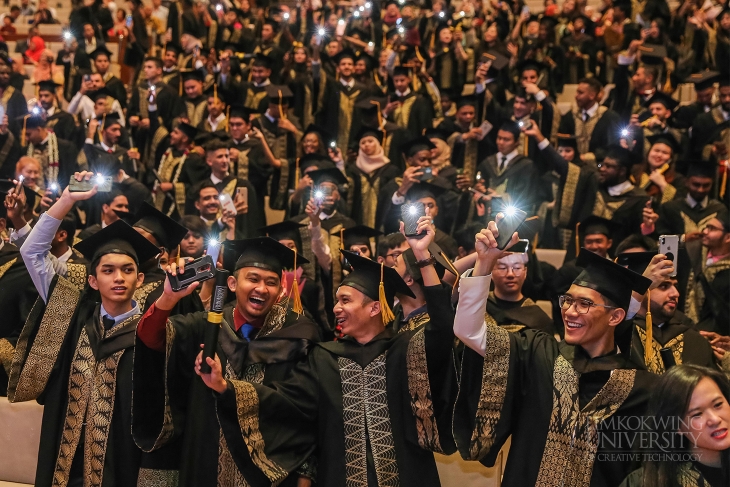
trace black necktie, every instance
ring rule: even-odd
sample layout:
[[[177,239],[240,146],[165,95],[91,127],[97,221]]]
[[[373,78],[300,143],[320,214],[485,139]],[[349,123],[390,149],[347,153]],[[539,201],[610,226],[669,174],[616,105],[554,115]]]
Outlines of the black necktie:
[[[102,321],[105,332],[106,331],[110,330],[115,324],[115,320],[107,315],[102,316]]]
[[[499,171],[502,172],[504,168],[505,162],[505,157],[503,154],[499,153],[497,155],[499,163]]]
[[[584,122],[586,122],[589,117],[587,111],[583,111],[582,116],[583,123]]]
[[[696,203],[693,208],[696,211],[702,211],[703,209],[702,203]]]

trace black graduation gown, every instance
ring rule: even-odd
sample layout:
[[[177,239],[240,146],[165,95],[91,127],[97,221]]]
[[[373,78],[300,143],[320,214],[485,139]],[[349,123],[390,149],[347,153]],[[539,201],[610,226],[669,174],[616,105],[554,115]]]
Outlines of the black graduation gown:
[[[695,485],[699,487],[721,487],[729,484],[730,480],[720,467],[711,467],[695,462],[685,462],[679,464],[677,468],[677,485]],[[634,471],[624,480],[619,487],[643,487],[644,483],[643,479],[644,469],[643,467]],[[682,484],[681,481],[691,478],[692,484]]]
[[[378,196],[380,189],[400,175],[400,171],[393,164],[389,163],[367,175],[354,164],[348,164],[345,169],[348,182],[348,188],[346,199],[350,217],[358,224],[362,224],[375,228],[377,224]],[[373,220],[367,221],[369,215]]]
[[[639,188],[636,187],[618,196],[611,196],[605,188],[600,188],[596,195],[596,202],[592,213],[617,223],[617,229],[612,235],[613,244],[612,249],[616,248],[620,242],[630,235],[641,232],[641,225],[643,221],[643,209],[651,197],[644,191]]]
[[[722,258],[711,265],[705,265],[706,252],[699,240],[686,243],[685,248],[689,257],[691,272],[684,312],[696,320],[696,329],[715,332],[726,336],[730,334],[730,316],[727,311],[728,296],[730,295],[730,258]],[[690,311],[690,304],[694,304],[696,318]]]
[[[708,340],[692,327],[693,323],[678,310],[674,317],[668,322],[660,325],[654,324],[652,331],[653,351],[654,351],[651,363],[645,363],[646,318],[637,316],[632,321],[631,358],[633,362],[656,374],[662,374],[673,364],[665,363],[660,354],[661,349],[671,349],[676,365],[687,364],[693,364],[716,369],[717,367],[712,349]]]
[[[111,76],[105,83],[106,88],[111,94],[121,105],[122,109],[126,109],[127,103],[127,93],[123,83],[120,79],[115,76]]]
[[[376,218],[377,229],[384,231],[387,234],[399,231],[399,224],[401,212],[401,205],[396,205],[392,203],[392,198],[394,194],[399,188],[403,178],[400,176],[391,180],[381,188],[378,197],[378,204]],[[440,186],[448,188],[450,185],[447,180],[437,175],[428,182]],[[437,197],[437,203],[440,209],[447,207],[443,203],[448,196],[447,192]]]
[[[20,158],[25,155],[21,146],[19,138],[14,135],[10,130],[7,134],[0,134],[0,177],[7,179],[13,179],[15,176],[15,172],[16,164]]]
[[[409,139],[422,135],[425,129],[433,127],[434,114],[433,105],[430,99],[421,94],[412,90],[409,94],[403,97],[399,97],[394,93],[390,94],[390,100],[394,101],[397,100],[403,104],[389,115],[389,121],[396,123],[401,128],[407,130]]]
[[[23,121],[18,119],[28,113],[26,101],[21,90],[17,90],[13,87],[7,86],[3,92],[2,96],[3,100],[2,104],[4,109],[4,113],[8,118],[9,123],[8,125],[10,129],[16,137],[20,138],[20,133],[23,127],[22,122]],[[7,90],[14,90],[5,103],[4,100],[7,94]]]
[[[656,233],[660,235],[682,235],[686,233],[692,233],[699,232],[709,221],[717,216],[719,212],[725,211],[726,207],[719,201],[714,199],[709,199],[707,206],[703,209],[695,209],[690,207],[686,199],[679,199],[664,203],[658,210],[659,218],[656,223]]]
[[[164,282],[166,275],[164,271],[156,267],[149,269],[142,269],[144,276],[143,284],[135,293],[134,298],[140,307],[140,311],[143,315],[162,294],[164,290]],[[172,310],[170,316],[183,315],[203,311],[204,307],[197,293],[194,293],[181,299]]]
[[[511,333],[486,321],[488,329],[485,358],[467,347],[464,351],[460,387],[454,414],[454,433],[462,458],[476,460],[488,466],[493,466],[504,443],[511,434],[512,442],[503,479],[504,486],[555,485],[617,486],[639,464],[600,456],[605,453],[625,454],[636,448],[639,437],[620,418],[639,418],[644,415],[654,375],[639,369],[622,355],[614,353],[592,359],[581,348],[556,342],[552,336],[532,329]],[[635,441],[631,446],[620,438],[623,433]],[[596,431],[589,425],[597,425]]]
[[[67,186],[71,176],[78,171],[78,167],[77,158],[79,151],[74,143],[57,137],[58,146],[59,162],[57,182],[62,189]],[[39,150],[48,151],[48,143],[33,147]],[[23,148],[22,150],[27,150],[27,148]]]
[[[12,361],[15,345],[26,318],[29,314],[38,295],[19,252],[18,248],[6,242],[0,251],[0,309],[3,315],[0,325],[0,396],[6,396],[8,376]]]
[[[605,148],[611,144],[619,141],[620,133],[621,120],[618,114],[608,109],[595,123],[593,130],[590,133],[588,144],[588,152],[595,153],[598,148]],[[572,111],[562,115],[558,130],[559,133],[580,136],[581,134],[576,133],[576,122]]]
[[[547,314],[529,298],[525,298],[520,302],[516,302],[514,306],[507,307],[500,303],[494,294],[495,293],[491,293],[487,301],[487,314],[492,317],[499,326],[503,327],[509,331],[514,332],[527,328],[542,331],[551,335],[555,333],[553,322]]]
[[[512,204],[531,214],[539,203],[540,185],[535,165],[529,158],[518,155],[511,159],[505,170],[499,174],[497,154],[487,157],[478,167],[476,171],[480,173],[486,187],[493,189],[502,196],[502,204],[492,199],[493,215],[497,212],[502,205]]]
[[[451,345],[453,341],[453,314],[450,302],[450,289],[437,286],[424,288],[432,319],[424,326],[397,334],[388,328],[364,346],[347,337],[334,342],[321,343],[311,350],[307,359],[295,368],[289,380],[274,384],[272,388],[241,381],[229,381],[228,389],[218,397],[217,407],[220,424],[235,461],[250,483],[266,474],[269,483],[297,468],[316,446],[320,460],[316,481],[321,486],[347,485],[351,482],[372,487],[387,485],[431,487],[440,485],[431,450],[449,454],[454,451],[451,436],[451,406],[448,397],[453,385],[453,377]],[[251,443],[255,437],[263,437],[263,442]],[[242,430],[239,420],[246,421],[247,426]]]
[[[56,276],[50,286],[48,304],[38,300],[23,329],[17,345],[17,361],[11,373],[8,391],[10,402],[35,400],[44,407],[35,486],[50,487],[56,481],[89,479],[94,485],[124,487],[161,485],[173,486],[177,476],[179,453],[175,444],[149,454],[144,453],[136,446],[131,433],[132,411],[132,374],[134,338],[139,315],[127,319],[105,332],[99,320],[99,305],[90,291],[81,292],[64,278]],[[88,395],[84,393],[85,385],[94,382]]]
[[[168,130],[172,130],[172,123],[174,118],[185,115],[186,111],[185,106],[178,95],[178,92],[165,83],[161,82],[156,84],[157,102],[157,110],[156,115],[162,119],[162,123]],[[146,98],[149,88],[149,83],[143,80],[132,92],[130,102],[127,113],[127,117],[137,116],[141,119],[149,117],[148,104]],[[137,147],[144,147],[144,145],[137,143]]]
[[[356,138],[358,126],[359,110],[353,106],[371,95],[367,87],[356,82],[352,89],[345,88],[339,80],[326,78],[324,85],[324,89],[319,93],[318,110],[315,116],[315,123],[327,133],[335,136],[339,147],[344,153],[348,147],[352,146],[357,142]],[[322,83],[317,78],[314,83]],[[319,76],[325,76],[323,72]]]
[[[227,450],[224,454],[218,447],[223,444],[216,418],[216,402],[214,397],[194,371],[193,365],[209,325],[206,311],[171,318],[167,323],[167,354],[149,349],[137,338],[134,374],[134,397],[143,399],[133,401],[134,420],[133,429],[135,438],[144,450],[149,450],[177,437],[182,437],[184,461],[181,466],[180,486],[215,486],[221,472],[224,478],[240,478]],[[288,310],[286,301],[273,308],[255,339],[249,342],[235,332],[233,314],[235,305],[224,308],[224,317],[219,333],[216,353],[221,360],[227,379],[248,380],[269,388],[276,382],[287,380],[296,364],[305,359],[310,348],[320,340],[319,327],[311,321]],[[297,475],[293,475],[281,485],[296,486]],[[248,480],[251,486],[272,485],[253,481]],[[165,415],[166,406],[170,408],[171,414]],[[231,450],[235,447],[229,444],[227,448]]]
[[[262,152],[262,146],[258,139],[250,137],[242,141],[230,140],[229,148],[238,150],[239,156],[235,160],[232,156],[233,169],[232,174],[237,175],[239,178],[248,180],[256,190],[255,195],[257,199],[257,207],[260,212],[265,212],[265,196],[269,195],[268,186],[268,182],[273,174],[273,167],[266,160]]]
[[[278,123],[272,122],[264,115],[253,120],[252,125],[262,131],[272,152],[277,159],[282,160],[281,167],[273,169],[269,182],[269,194],[270,198],[269,205],[272,209],[286,209],[288,202],[288,191],[293,184],[295,169],[293,163],[296,158],[297,141],[294,133],[278,127]],[[290,121],[297,127],[299,121],[294,117],[289,117]],[[290,161],[289,164],[283,160]]]

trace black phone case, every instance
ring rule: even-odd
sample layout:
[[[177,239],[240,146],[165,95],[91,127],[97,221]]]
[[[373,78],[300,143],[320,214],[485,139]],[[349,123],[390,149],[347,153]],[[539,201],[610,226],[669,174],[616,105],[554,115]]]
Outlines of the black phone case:
[[[417,231],[418,221],[420,217],[425,216],[425,206],[421,203],[415,203],[411,204],[405,204],[401,206],[401,218],[404,223],[405,234],[409,237],[415,237],[424,236],[418,234]],[[413,213],[410,212],[410,208],[413,208],[414,206],[417,210]]]
[[[497,238],[498,249],[503,250],[509,243],[513,235],[527,218],[527,213],[519,209],[515,209],[513,214],[502,219],[497,226],[500,235]]]
[[[185,265],[185,272],[181,275],[177,275],[167,274],[173,291],[177,292],[187,287],[195,282],[202,282],[215,277],[216,268],[211,256],[205,255]]]

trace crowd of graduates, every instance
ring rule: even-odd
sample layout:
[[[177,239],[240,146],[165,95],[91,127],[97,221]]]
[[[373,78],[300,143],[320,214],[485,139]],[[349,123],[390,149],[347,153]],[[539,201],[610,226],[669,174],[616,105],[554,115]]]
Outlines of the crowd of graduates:
[[[534,6],[521,1],[355,0],[345,2],[250,0],[91,0],[75,2],[56,53],[45,48],[38,24],[63,22],[48,3],[26,0],[3,13],[1,36],[29,18],[30,34],[11,54],[0,41],[0,311],[0,393],[13,402],[36,400],[44,407],[36,486],[439,486],[434,451],[493,466],[509,450],[503,483],[512,486],[730,486],[730,8],[725,1],[608,0],[599,6],[573,0]],[[208,256],[211,279],[180,288],[173,284]]]

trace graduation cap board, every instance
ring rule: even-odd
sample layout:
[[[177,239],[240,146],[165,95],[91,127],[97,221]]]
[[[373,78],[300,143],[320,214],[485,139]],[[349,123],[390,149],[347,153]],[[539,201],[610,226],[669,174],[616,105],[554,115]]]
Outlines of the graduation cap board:
[[[337,185],[342,185],[347,184],[347,180],[343,173],[335,167],[334,168],[320,169],[307,173],[312,179],[315,186],[317,186],[323,183],[328,182]]]
[[[408,158],[412,157],[419,152],[426,150],[430,151],[436,148],[435,144],[427,137],[423,136],[419,136],[407,142],[403,146],[403,152]]]
[[[263,227],[258,229],[259,233],[263,234],[277,241],[286,240],[291,240],[295,242],[300,242],[300,228],[306,228],[306,225],[301,224],[292,220],[286,220],[281,222]]]
[[[556,134],[557,144],[558,147],[570,147],[577,151],[577,137],[571,134],[566,134],[558,133]]]
[[[39,92],[42,91],[49,92],[55,94],[58,87],[63,86],[57,83],[52,80],[44,80],[46,81],[41,81],[37,83]]]
[[[703,72],[690,75],[689,77],[684,80],[688,83],[694,83],[696,91],[701,91],[714,86],[714,85],[720,78],[720,73],[715,71],[703,71]]]
[[[617,255],[617,264],[626,267],[636,273],[642,274],[653,258],[658,253],[655,251],[653,252],[625,252]]]
[[[151,234],[159,244],[168,250],[168,251],[176,247],[187,233],[187,228],[178,223],[148,203],[144,202],[139,210],[134,217],[135,221],[133,226],[141,229]]]
[[[192,81],[197,81],[201,83],[205,82],[205,74],[202,70],[195,69],[187,71],[182,71],[182,78],[183,82]]]
[[[352,245],[365,245],[370,246],[371,238],[376,238],[383,235],[383,232],[364,225],[359,225],[342,230],[342,240],[345,249],[349,250]]]
[[[420,182],[413,185],[407,192],[407,200],[411,202],[419,200],[423,198],[432,198],[435,200],[448,190],[442,186],[427,182]]]
[[[646,44],[639,46],[638,50],[641,54],[641,61],[646,64],[650,64],[654,65],[659,64],[663,64],[664,60],[667,56],[667,51],[666,46],[658,44]]]
[[[151,259],[160,253],[158,248],[123,220],[118,220],[75,245],[75,249],[79,252],[93,264],[104,255],[111,254],[122,254],[131,257],[138,265]]]
[[[453,274],[456,275],[453,265],[444,254],[440,247],[437,244],[433,243],[429,247],[430,252],[435,261],[433,264],[439,278],[442,279],[447,270]],[[421,282],[422,280],[422,275],[417,264],[417,260],[412,250],[410,248],[400,255],[402,256],[408,273],[414,280]]]
[[[298,163],[300,171],[303,173],[313,167],[313,171],[307,171],[311,178],[311,172],[328,169],[326,170],[336,169],[335,165],[328,156],[315,153],[307,154],[300,158]]]
[[[341,281],[340,288],[347,286],[361,292],[367,297],[380,303],[382,321],[385,326],[394,319],[392,308],[396,293],[411,297],[415,297],[408,286],[394,269],[348,251],[340,250],[354,270]]]
[[[189,140],[193,141],[198,133],[198,129],[189,124],[184,122],[180,122],[176,128],[188,137]]]
[[[509,62],[509,58],[504,55],[498,51],[492,50],[493,51],[488,51],[482,54],[481,61],[484,62],[491,62],[491,69],[500,70],[504,68]]]
[[[106,55],[108,59],[111,59],[112,53],[112,52],[107,49],[105,45],[101,45],[89,54],[89,58],[90,57],[95,60],[100,55]]]
[[[584,269],[578,277],[572,282],[575,285],[592,289],[609,299],[618,307],[627,310],[629,306],[633,290],[642,295],[646,293],[652,281],[612,261],[582,248],[575,264]]]
[[[659,143],[665,144],[671,148],[674,154],[678,154],[680,150],[680,145],[676,138],[670,133],[669,132],[665,133],[657,134],[646,137],[651,147],[652,146]]]
[[[292,250],[271,237],[258,237],[250,239],[227,241],[223,245],[232,250],[238,255],[234,269],[235,272],[245,267],[253,267],[270,271],[280,275],[284,269],[294,269],[298,266],[304,264],[309,263],[309,261]]]
[[[659,103],[669,110],[674,111],[679,104],[679,102],[672,98],[670,95],[658,90],[643,104],[647,107],[651,107],[650,106],[655,103]]]

